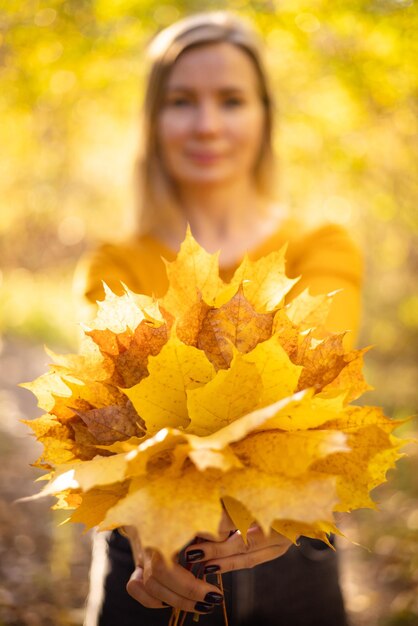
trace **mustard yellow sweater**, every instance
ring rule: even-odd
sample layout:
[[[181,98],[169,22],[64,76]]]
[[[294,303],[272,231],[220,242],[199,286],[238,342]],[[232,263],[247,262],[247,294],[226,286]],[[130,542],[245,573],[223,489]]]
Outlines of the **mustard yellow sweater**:
[[[329,224],[308,232],[303,232],[299,222],[289,219],[275,232],[248,254],[253,260],[281,248],[287,241],[286,270],[289,277],[302,277],[289,294],[290,299],[308,287],[312,295],[343,289],[334,298],[327,325],[330,330],[337,331],[348,330],[352,331],[347,337],[347,347],[354,344],[358,331],[360,311],[360,295],[362,276],[362,259],[358,249],[344,228],[333,224]],[[161,297],[168,287],[164,264],[161,257],[172,261],[176,254],[154,237],[148,235],[133,237],[122,243],[106,243],[85,256],[81,261],[76,273],[76,291],[91,303],[104,298],[102,281],[106,282],[115,293],[123,294],[122,282],[135,292]],[[232,277],[237,265],[222,267],[220,273],[222,278],[227,281]]]

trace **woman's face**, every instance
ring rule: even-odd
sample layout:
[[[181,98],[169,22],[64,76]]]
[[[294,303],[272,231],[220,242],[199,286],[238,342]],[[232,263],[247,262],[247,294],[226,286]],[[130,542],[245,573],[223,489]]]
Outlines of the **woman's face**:
[[[216,43],[185,51],[176,62],[169,77],[163,104],[158,123],[158,137],[159,147],[165,167],[172,178],[181,188],[198,185],[220,185],[251,176],[259,156],[264,133],[265,113],[260,97],[258,76],[251,60],[244,51],[229,43]]]

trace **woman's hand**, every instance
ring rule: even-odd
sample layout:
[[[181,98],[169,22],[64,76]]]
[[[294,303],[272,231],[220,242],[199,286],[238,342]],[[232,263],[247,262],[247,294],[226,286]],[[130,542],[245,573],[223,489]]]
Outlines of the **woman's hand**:
[[[218,604],[222,603],[223,599],[222,595],[217,587],[197,578],[189,571],[177,563],[168,566],[157,552],[150,550],[142,551],[135,529],[127,527],[126,531],[131,541],[137,566],[127,585],[127,591],[135,599],[148,608],[163,608],[168,605],[186,611],[208,613]],[[258,526],[251,527],[248,532],[246,544],[239,532],[235,530],[228,515],[224,512],[218,539],[209,538],[188,546],[185,552],[186,560],[190,563],[203,563],[205,574],[220,573],[241,569],[250,568],[283,555],[291,545],[290,541],[274,531],[266,537]]]
[[[137,566],[127,585],[127,591],[135,599],[148,608],[163,608],[168,605],[186,611],[208,613],[213,609],[215,604],[223,603],[223,597],[218,588],[201,579],[197,579],[192,573],[176,563],[168,568],[161,556],[156,551],[146,551],[143,562]]]
[[[258,526],[252,526],[247,533],[247,540],[246,544],[238,530],[224,541],[207,541],[189,546],[186,551],[186,560],[190,563],[205,563],[204,571],[206,574],[215,573],[223,573],[234,570],[253,568],[255,566],[274,559],[284,554],[292,544],[290,540],[273,531],[266,537]]]

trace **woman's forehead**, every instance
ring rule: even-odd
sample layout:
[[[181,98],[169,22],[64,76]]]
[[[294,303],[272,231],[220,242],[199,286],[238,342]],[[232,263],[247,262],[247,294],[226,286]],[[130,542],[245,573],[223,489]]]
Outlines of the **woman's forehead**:
[[[254,64],[247,53],[233,44],[225,42],[206,44],[186,50],[179,56],[170,73],[167,83],[168,90],[183,89],[193,90],[211,86],[220,89],[246,89],[257,88],[258,79]]]

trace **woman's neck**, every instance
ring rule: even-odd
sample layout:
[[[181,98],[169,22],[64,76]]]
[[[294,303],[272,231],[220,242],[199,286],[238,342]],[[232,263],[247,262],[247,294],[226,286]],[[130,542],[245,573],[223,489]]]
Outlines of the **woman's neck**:
[[[201,186],[182,188],[179,194],[180,203],[186,220],[190,225],[195,238],[208,250],[212,252],[220,248],[235,246],[234,242],[247,238],[256,226],[266,220],[263,209],[267,208],[265,203],[249,180],[233,182],[228,186],[217,187]]]
[[[209,252],[221,251],[220,258],[220,266],[229,267],[241,260],[246,251],[254,250],[271,235],[275,232],[285,217],[283,209],[280,205],[272,204],[258,193],[253,185],[246,181],[240,184],[232,184],[228,187],[217,188],[205,186],[183,189],[178,194],[178,200],[184,219],[184,229],[189,222],[194,238]],[[162,224],[154,231],[154,235],[173,251],[177,251],[185,235],[185,229],[169,230]]]

